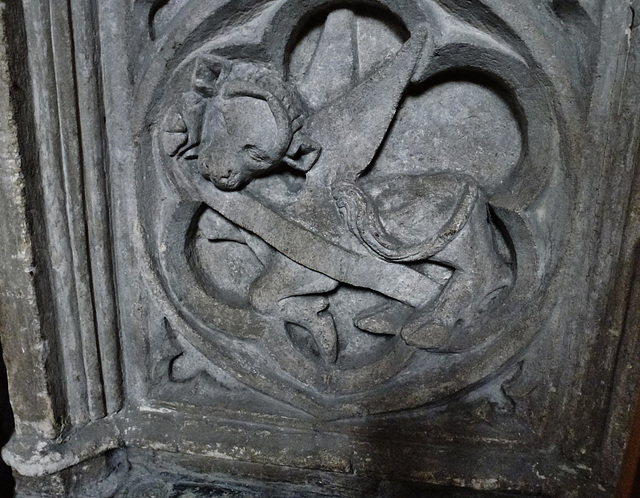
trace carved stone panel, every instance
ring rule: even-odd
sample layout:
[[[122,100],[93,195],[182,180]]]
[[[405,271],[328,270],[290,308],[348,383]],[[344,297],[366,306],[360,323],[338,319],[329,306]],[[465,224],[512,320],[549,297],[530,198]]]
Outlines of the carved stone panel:
[[[4,456],[24,476],[52,475],[101,454],[105,488],[124,496],[177,496],[182,492],[217,493],[210,474],[234,475],[227,487],[254,493],[259,480],[283,482],[282,495],[397,496],[433,486],[540,493],[551,496],[607,496],[614,489],[633,397],[614,394],[632,390],[638,378],[629,361],[637,350],[638,333],[625,319],[633,278],[629,267],[637,239],[633,223],[637,118],[637,43],[630,6],[617,1],[379,0],[337,2],[332,0],[134,0],[123,2],[81,0],[58,12],[41,1],[9,11],[29,49],[29,75],[15,74],[33,96],[14,108],[25,115],[19,143],[43,197],[27,192],[37,216],[31,227],[36,256],[50,262],[37,285],[43,314],[52,296],[53,326],[42,334],[57,352],[44,365],[64,372],[53,404],[54,434],[15,437]],[[31,456],[30,442],[44,439],[40,453],[61,455],[44,463]],[[38,158],[24,153],[35,140]]]
[[[533,341],[545,314],[540,314],[570,222],[567,211],[572,195],[560,149],[563,136],[553,95],[527,46],[518,46],[514,37],[491,38],[452,12],[417,2],[336,6],[324,2],[283,4],[250,9],[251,16],[235,23],[234,30],[245,33],[239,41],[225,30],[194,41],[167,69],[146,71],[134,102],[141,129],[137,174],[138,215],[145,233],[144,248],[157,285],[174,315],[163,317],[164,326],[203,355],[198,365],[214,364],[267,395],[324,419],[395,411],[433,403],[492,377]],[[178,29],[164,38],[167,45],[188,34]],[[185,355],[172,368],[190,363]]]

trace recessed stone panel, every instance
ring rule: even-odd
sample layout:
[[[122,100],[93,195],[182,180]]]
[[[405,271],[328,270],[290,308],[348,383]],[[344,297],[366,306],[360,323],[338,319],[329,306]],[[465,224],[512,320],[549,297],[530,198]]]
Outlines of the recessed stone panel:
[[[4,453],[25,489],[87,494],[81,471],[89,468],[101,494],[176,496],[181,493],[282,491],[283,496],[400,496],[402,492],[515,492],[556,496],[609,496],[614,488],[632,404],[630,393],[639,379],[630,360],[638,350],[637,333],[626,318],[633,281],[635,189],[637,41],[628,6],[613,2],[394,0],[345,1],[313,0],[140,0],[124,2],[80,0],[59,11],[39,2],[11,8],[7,16],[25,29],[8,42],[14,88],[29,88],[29,99],[12,96],[25,197],[28,243],[33,250],[36,333],[28,345],[10,329],[2,330],[4,351],[21,352],[45,373],[34,399],[45,400],[34,423],[25,413],[24,375],[10,365],[17,433]],[[16,56],[19,45],[27,46],[27,64]]]

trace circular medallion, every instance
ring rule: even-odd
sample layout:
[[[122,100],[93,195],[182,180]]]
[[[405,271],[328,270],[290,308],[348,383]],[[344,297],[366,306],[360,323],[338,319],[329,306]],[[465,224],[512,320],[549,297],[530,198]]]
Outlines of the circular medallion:
[[[138,179],[139,210],[146,237],[144,242],[167,302],[180,318],[170,323],[210,361],[252,387],[317,416],[333,418],[400,410],[430,403],[480,382],[501,368],[528,345],[537,331],[536,312],[544,294],[545,276],[555,264],[555,251],[534,242],[538,234],[555,230],[554,220],[540,213],[540,203],[566,194],[559,151],[559,128],[550,98],[535,81],[542,77],[511,46],[495,47],[443,35],[430,2],[412,1],[335,5],[329,1],[256,3],[239,17],[225,4],[226,24],[220,25],[214,12],[184,24],[192,36],[179,29],[166,35],[162,46],[172,47],[161,64],[152,64],[138,101],[143,103]]]

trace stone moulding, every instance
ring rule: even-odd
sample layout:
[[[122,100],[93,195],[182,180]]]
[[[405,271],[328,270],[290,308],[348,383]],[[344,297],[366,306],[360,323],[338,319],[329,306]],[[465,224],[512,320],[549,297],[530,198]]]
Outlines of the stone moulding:
[[[390,448],[376,448],[365,435],[351,435],[328,433],[324,442],[318,447],[313,431],[293,428],[284,429],[280,427],[219,418],[221,425],[215,428],[203,423],[199,414],[179,413],[168,407],[142,407],[134,412],[124,411],[79,428],[60,440],[43,443],[41,439],[23,439],[21,449],[15,446],[4,454],[7,462],[24,477],[42,477],[61,472],[105,452],[124,447],[135,449],[151,449],[173,455],[177,462],[194,457],[213,458],[220,463],[220,471],[234,462],[239,475],[251,476],[251,467],[257,465],[280,467],[280,481],[286,481],[286,468],[295,468],[311,472],[336,473],[339,480],[362,472],[368,477],[370,459],[383,458]],[[520,450],[498,445],[486,451],[487,461],[475,469],[471,461],[459,467],[459,475],[452,476],[447,468],[438,468],[437,462],[444,459],[448,465],[454,465],[461,457],[459,452],[439,451],[437,455],[433,453],[433,447],[442,448],[442,442],[432,447],[409,448],[415,466],[407,470],[397,462],[390,464],[377,478],[381,480],[415,481],[422,469],[430,468],[431,482],[453,486],[461,482],[472,484],[474,480],[485,489],[498,489],[495,472],[507,472],[514,462],[523,467],[522,478],[536,479],[538,473],[550,480],[561,481],[567,486],[581,487],[591,475],[591,471],[571,463],[555,460],[548,449],[534,453],[540,463],[534,467],[526,464],[531,455],[523,455]],[[236,445],[238,431],[254,430],[258,426],[258,436],[241,448]],[[160,440],[150,435],[155,432],[170,431],[178,424],[189,429]],[[209,441],[201,442],[201,432],[206,425],[209,432]],[[403,459],[408,451],[395,447]],[[265,447],[270,447],[271,455],[262,454]]]
[[[336,2],[324,0],[195,0],[67,1],[61,6],[38,0],[5,7],[0,58],[0,122],[4,251],[1,337],[17,431],[2,452],[24,492],[79,493],[83,465],[103,466],[100,476],[117,475],[95,491],[133,497],[147,488],[164,496],[221,474],[300,485],[317,482],[310,492],[365,495],[383,481],[561,496],[611,496],[618,477],[639,378],[640,334],[637,325],[638,177],[638,37],[634,24],[635,3],[610,0],[562,2],[538,0],[523,5],[495,0],[381,0]]]

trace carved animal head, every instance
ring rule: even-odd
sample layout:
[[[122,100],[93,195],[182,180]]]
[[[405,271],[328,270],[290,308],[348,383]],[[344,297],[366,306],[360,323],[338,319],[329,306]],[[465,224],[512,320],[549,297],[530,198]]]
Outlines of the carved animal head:
[[[217,187],[224,190],[239,190],[257,176],[265,174],[284,163],[295,169],[306,172],[314,165],[321,148],[305,136],[303,129],[304,109],[301,99],[275,72],[254,64],[242,62],[232,62],[216,56],[203,56],[198,59],[193,78],[194,90],[205,99],[206,104],[201,126],[198,162],[200,173]]]

